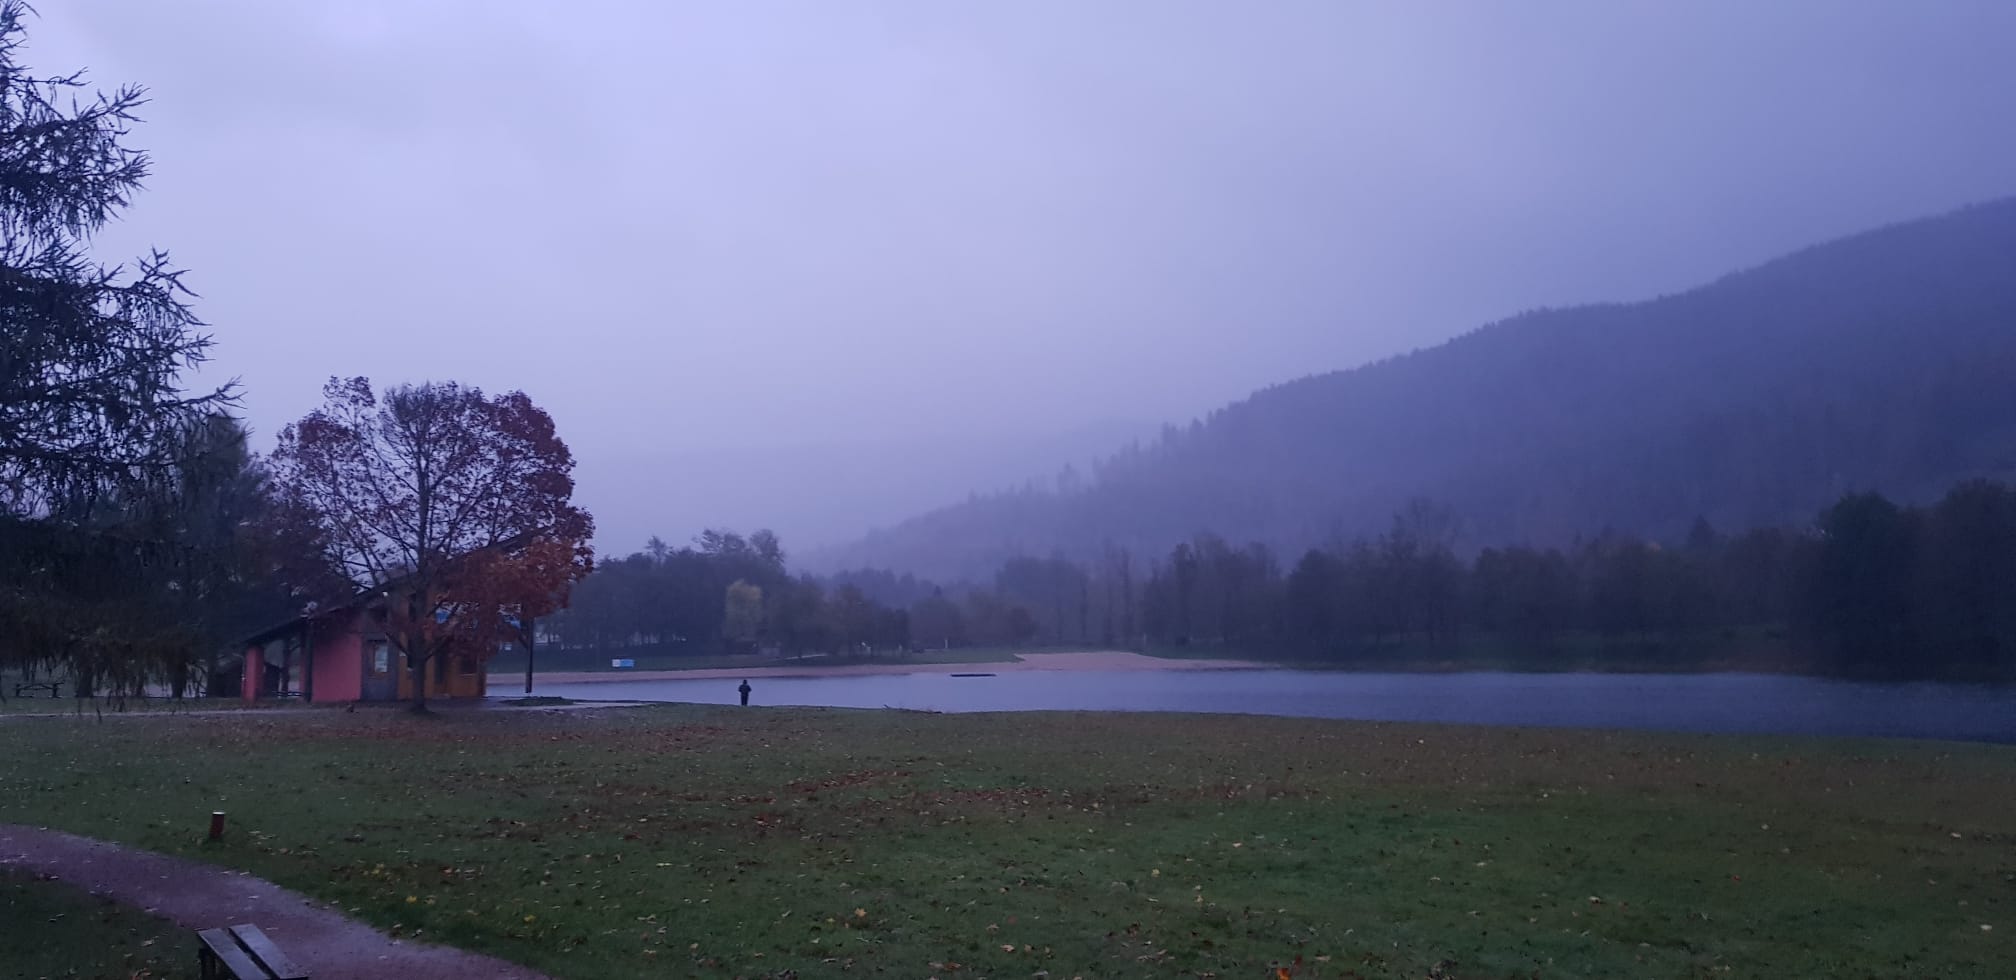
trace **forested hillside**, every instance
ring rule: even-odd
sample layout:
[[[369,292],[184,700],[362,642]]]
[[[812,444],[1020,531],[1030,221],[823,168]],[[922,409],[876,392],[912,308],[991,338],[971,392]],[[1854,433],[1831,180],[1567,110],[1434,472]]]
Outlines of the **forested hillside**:
[[[1269,388],[1147,445],[1122,450],[1080,483],[975,498],[873,533],[855,545],[819,556],[824,566],[893,568],[946,579],[983,578],[1017,554],[1089,559],[1116,547],[1151,556],[1199,532],[1267,544],[1282,553],[1377,532],[1410,499],[1427,498],[1455,513],[1463,550],[1508,543],[1560,544],[1607,529],[1672,542],[1700,518],[1722,528],[1797,525],[1847,491],[1871,491],[1924,502],[1962,478],[2016,473],[2016,199],[2009,199],[1820,245],[1687,292],[1642,302],[1527,312],[1433,348]]]

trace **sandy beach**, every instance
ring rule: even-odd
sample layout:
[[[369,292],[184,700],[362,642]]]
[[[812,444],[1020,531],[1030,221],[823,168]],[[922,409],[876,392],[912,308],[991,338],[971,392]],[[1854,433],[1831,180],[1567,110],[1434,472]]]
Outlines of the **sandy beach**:
[[[1011,661],[978,663],[817,665],[677,670],[623,670],[538,673],[538,679],[550,683],[605,682],[652,680],[694,680],[775,677],[821,677],[888,674],[934,673],[1000,673],[1038,671],[1177,671],[1259,669],[1268,665],[1248,661],[1217,659],[1165,659],[1123,651],[1076,652],[1023,654]]]

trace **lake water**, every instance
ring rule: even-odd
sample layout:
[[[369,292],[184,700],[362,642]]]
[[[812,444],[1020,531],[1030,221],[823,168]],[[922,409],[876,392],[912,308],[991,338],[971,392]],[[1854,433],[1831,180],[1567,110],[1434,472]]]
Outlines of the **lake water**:
[[[1104,671],[1022,671],[983,677],[957,677],[941,673],[751,679],[754,704],[916,709],[949,712],[1061,710],[1214,712],[1373,720],[1693,731],[1915,737],[2016,743],[2016,687],[1927,683],[1877,684],[1791,676],[1726,673],[1688,675],[1482,672],[1439,674],[1318,672],[1289,670]],[[733,704],[737,680],[669,680],[538,684],[537,694],[601,700],[620,699]],[[522,682],[497,681],[490,690],[499,696],[522,692]]]

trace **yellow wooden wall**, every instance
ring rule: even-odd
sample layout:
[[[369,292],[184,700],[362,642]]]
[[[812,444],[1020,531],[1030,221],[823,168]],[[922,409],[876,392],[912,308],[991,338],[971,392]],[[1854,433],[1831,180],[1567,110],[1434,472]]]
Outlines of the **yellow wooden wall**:
[[[425,669],[425,688],[427,698],[479,698],[485,696],[487,687],[487,666],[456,654],[444,652],[435,656]],[[402,653],[399,659],[401,668],[398,672],[398,700],[408,700],[413,697],[411,667]]]

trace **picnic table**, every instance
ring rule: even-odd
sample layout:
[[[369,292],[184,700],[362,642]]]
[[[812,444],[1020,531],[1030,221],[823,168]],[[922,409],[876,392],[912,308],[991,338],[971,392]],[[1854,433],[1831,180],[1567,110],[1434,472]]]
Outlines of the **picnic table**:
[[[49,682],[22,682],[14,684],[14,697],[24,697],[23,691],[47,690],[51,698],[60,697],[60,682],[51,681]]]

